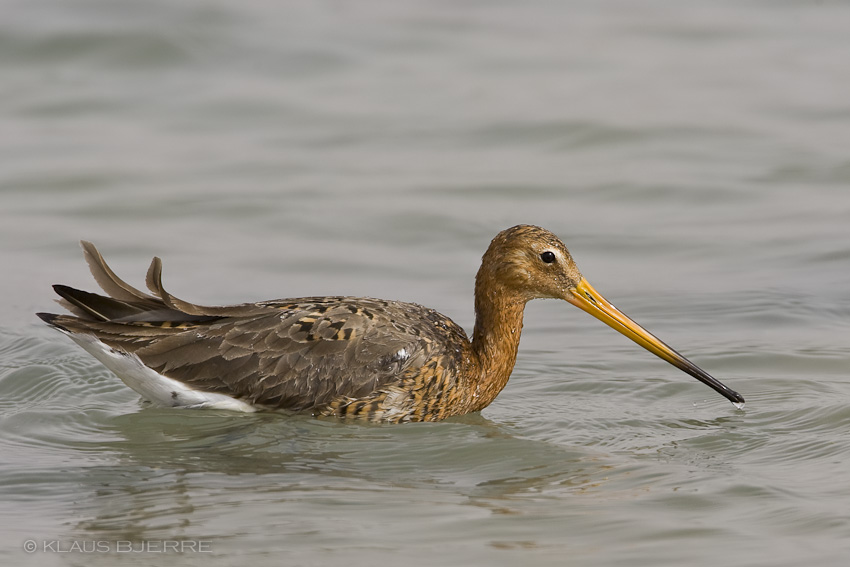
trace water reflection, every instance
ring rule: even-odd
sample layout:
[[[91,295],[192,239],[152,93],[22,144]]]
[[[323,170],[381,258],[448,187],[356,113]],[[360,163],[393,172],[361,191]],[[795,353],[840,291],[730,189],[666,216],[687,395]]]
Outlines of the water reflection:
[[[510,428],[476,415],[436,424],[417,424],[397,427],[344,424],[297,415],[263,414],[240,416],[202,412],[148,409],[110,419],[107,427],[117,440],[101,445],[109,462],[79,472],[85,496],[74,513],[85,517],[74,529],[90,537],[118,537],[135,541],[164,536],[194,537],[210,527],[203,520],[195,527],[193,518],[206,518],[205,509],[232,508],[235,517],[243,517],[254,504],[284,511],[311,502],[347,501],[347,505],[373,506],[387,499],[419,499],[423,491],[454,506],[471,506],[498,515],[522,514],[523,502],[542,497],[567,498],[598,490],[616,471],[616,460],[589,450],[564,447],[517,436]]]

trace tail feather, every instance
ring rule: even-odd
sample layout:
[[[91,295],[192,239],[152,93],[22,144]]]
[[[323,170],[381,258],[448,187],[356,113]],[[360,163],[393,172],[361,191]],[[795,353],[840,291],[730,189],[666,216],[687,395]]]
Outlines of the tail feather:
[[[83,319],[107,322],[160,322],[164,321],[181,322],[198,319],[198,317],[168,307],[160,301],[150,300],[133,302],[120,300],[62,285],[53,285],[54,289],[62,299],[60,303],[69,307],[71,311]]]
[[[81,241],[85,257],[94,278],[100,286],[111,298],[74,290],[79,296],[84,294],[89,302],[85,306],[81,306],[66,298],[68,302],[77,307],[81,307],[90,314],[89,308],[98,310],[106,305],[113,315],[104,320],[129,322],[138,321],[171,321],[178,322],[218,316],[217,311],[223,308],[201,306],[180,300],[166,292],[161,282],[162,263],[158,257],[154,257],[146,279],[147,286],[155,295],[145,293],[130,285],[117,276],[108,265],[101,254],[91,242]],[[155,279],[156,285],[152,283]]]
[[[164,305],[173,310],[193,316],[222,317],[246,314],[246,305],[234,306],[203,306],[185,301],[178,298],[166,291],[161,281],[162,271],[162,263],[159,257],[154,257],[146,276],[146,286],[160,298]],[[257,313],[263,312],[265,308],[257,307]]]
[[[91,242],[85,241],[81,241],[85,259],[95,280],[101,288],[111,297],[118,300],[130,301],[147,300],[159,301],[158,299],[139,290],[128,284],[116,275],[107,264],[101,254]]]
[[[94,279],[108,296],[79,290],[65,285],[53,285],[54,289],[60,297],[59,303],[77,317],[44,313],[38,314],[45,322],[59,328],[72,331],[92,330],[91,323],[107,324],[206,322],[223,317],[250,314],[250,310],[246,312],[247,305],[224,307],[202,306],[181,300],[166,291],[161,282],[162,264],[160,258],[154,257],[147,274],[146,283],[153,295],[145,293],[128,284],[116,275],[93,244],[86,241],[80,241],[85,257]],[[257,313],[264,312],[265,308],[257,305]]]
[[[41,312],[35,314],[46,323],[52,326],[59,327],[61,326],[56,323],[56,319],[60,317],[60,315],[51,313]]]
[[[72,307],[71,311],[85,318],[106,321],[144,312],[142,308],[136,307],[126,302],[92,293],[79,290],[63,285],[56,284],[52,287],[64,301]]]

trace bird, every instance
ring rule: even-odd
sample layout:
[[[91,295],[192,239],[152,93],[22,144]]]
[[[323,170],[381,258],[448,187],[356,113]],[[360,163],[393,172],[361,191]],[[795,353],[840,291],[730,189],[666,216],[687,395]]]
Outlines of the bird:
[[[564,243],[554,233],[534,225],[518,225],[497,233],[484,254],[474,282],[475,323],[471,337],[455,322],[435,310],[413,303],[362,297],[334,296],[289,298],[224,306],[201,306],[177,298],[162,287],[162,261],[154,256],[145,278],[149,294],[135,288],[116,276],[92,242],[80,242],[92,275],[106,295],[83,291],[64,285],[52,286],[69,314],[36,313],[45,323],[69,336],[142,397],[157,406],[244,411],[285,410],[341,419],[391,423],[434,421],[482,410],[490,404],[507,384],[517,358],[526,302],[540,298],[556,298],[573,304],[711,388],[741,408],[745,399],[634,322],[600,295],[582,275]]]

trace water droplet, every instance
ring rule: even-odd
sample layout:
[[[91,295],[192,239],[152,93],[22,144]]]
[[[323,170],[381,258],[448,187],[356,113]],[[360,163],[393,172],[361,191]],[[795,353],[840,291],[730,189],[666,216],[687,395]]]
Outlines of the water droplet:
[[[744,409],[745,403],[743,402],[732,402],[736,409],[741,410],[743,410]]]

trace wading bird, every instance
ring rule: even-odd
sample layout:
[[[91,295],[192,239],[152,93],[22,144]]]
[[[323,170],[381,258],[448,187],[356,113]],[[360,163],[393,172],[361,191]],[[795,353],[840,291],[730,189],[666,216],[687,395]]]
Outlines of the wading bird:
[[[516,360],[526,302],[539,298],[556,298],[572,303],[708,386],[740,407],[745,399],[649,333],[603,298],[582,276],[564,244],[553,233],[535,226],[519,225],[498,233],[484,254],[475,282],[475,326],[470,340],[460,326],[434,310],[412,303],[353,297],[304,297],[225,306],[200,306],[176,298],[162,287],[160,258],[154,258],[145,279],[150,295],[120,280],[91,242],[81,243],[94,278],[109,297],[58,285],[53,286],[71,315],[39,313],[39,317],[74,340],[144,398],[159,405],[190,408],[218,408],[235,410],[286,409],[314,414],[386,422],[433,421],[484,409],[507,384]]]

